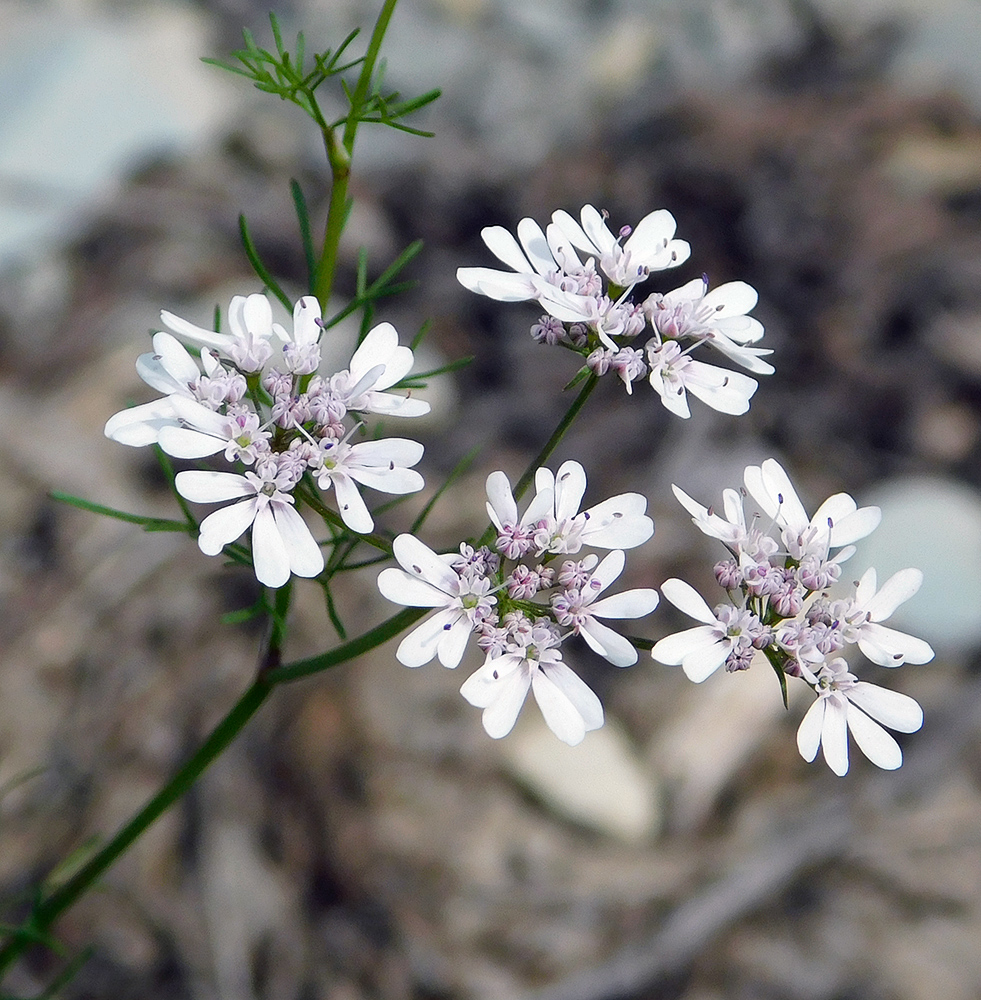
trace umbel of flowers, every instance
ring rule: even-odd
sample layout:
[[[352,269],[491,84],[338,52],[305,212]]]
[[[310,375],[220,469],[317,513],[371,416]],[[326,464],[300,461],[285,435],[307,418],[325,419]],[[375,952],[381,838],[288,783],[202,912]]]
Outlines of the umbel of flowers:
[[[580,512],[587,477],[579,462],[564,462],[555,475],[543,468],[536,470],[534,496],[520,515],[507,475],[498,470],[487,478],[487,508],[495,533],[493,547],[461,544],[458,554],[438,555],[411,534],[396,537],[393,552],[401,568],[383,569],[377,581],[382,594],[394,603],[436,610],[403,638],[395,654],[400,662],[414,668],[437,658],[445,667],[457,668],[472,635],[485,655],[484,663],[464,683],[460,692],[469,703],[483,709],[482,722],[489,735],[498,739],[511,731],[530,688],[552,732],[572,746],[604,723],[603,709],[597,697],[563,660],[560,646],[571,636],[580,635],[591,649],[618,667],[630,666],[639,659],[634,644],[606,624],[604,620],[641,618],[655,609],[659,597],[654,589],[635,589],[603,596],[624,570],[625,551],[648,541],[654,530],[643,495],[624,493]],[[610,550],[604,558],[582,551],[587,547]]]
[[[854,645],[871,663],[884,667],[926,663],[935,655],[928,643],[882,624],[921,585],[922,573],[914,568],[899,571],[878,588],[875,569],[868,569],[847,589],[840,585],[842,564],[856,551],[852,543],[868,535],[880,522],[878,507],[860,507],[844,492],[827,499],[810,518],[783,468],[773,459],[745,468],[745,491],[725,490],[722,516],[698,503],[675,485],[674,493],[702,532],[723,542],[730,556],[715,565],[715,578],[725,592],[725,600],[712,608],[690,585],[678,579],[667,579],[660,589],[668,601],[701,624],[658,641],[651,655],[661,663],[680,665],[691,681],[702,682],[724,665],[729,672],[745,671],[762,653],[785,685],[787,677],[798,678],[812,688],[816,698],[804,717],[797,734],[798,750],[807,761],[814,760],[820,746],[830,768],[841,776],[848,770],[848,731],[867,758],[882,768],[895,769],[903,762],[900,747],[886,729],[912,733],[922,725],[922,710],[912,698],[858,679],[842,654]],[[759,511],[747,520],[744,505],[747,494]]]
[[[772,351],[754,346],[765,334],[759,321],[747,315],[757,302],[757,292],[745,282],[733,281],[710,290],[707,275],[665,293],[653,292],[642,298],[634,294],[652,274],[684,263],[690,255],[690,244],[675,237],[676,223],[671,213],[662,209],[646,215],[633,229],[626,225],[614,236],[601,213],[588,204],[580,212],[581,224],[565,211],[556,211],[545,231],[530,217],[520,220],[517,239],[499,225],[483,229],[481,236],[492,253],[512,270],[502,271],[484,267],[458,268],[457,279],[471,291],[502,301],[535,301],[547,312],[531,328],[531,336],[540,343],[567,348],[585,358],[585,369],[597,375],[616,373],[630,394],[635,381],[646,378],[667,409],[681,417],[690,417],[689,393],[720,412],[744,414],[759,383],[752,377],[693,358],[693,351],[704,345],[754,374],[770,374],[775,369],[762,359]]]
[[[201,521],[198,542],[203,553],[216,555],[251,528],[251,555],[258,581],[272,588],[283,586],[292,574],[312,578],[324,571],[323,551],[296,508],[298,498],[315,508],[322,508],[322,493],[333,489],[340,520],[353,532],[366,533],[373,530],[373,519],[359,489],[365,486],[390,494],[407,494],[423,489],[423,477],[413,469],[423,455],[423,445],[403,437],[354,441],[368,414],[413,417],[429,412],[426,401],[387,391],[403,379],[413,366],[412,350],[399,344],[396,330],[387,322],[374,327],[359,345],[347,369],[331,374],[320,374],[322,322],[318,299],[305,295],[294,306],[292,331],[274,322],[270,303],[263,294],[233,297],[227,315],[228,332],[207,331],[165,311],[160,316],[170,331],[153,336],[153,351],[138,358],[137,371],[147,384],[165,394],[160,399],[116,413],[106,424],[105,435],[121,443],[136,446],[156,444],[170,456],[187,460],[218,456],[235,471],[193,470],[178,473],[174,482],[179,493],[191,502],[224,505]],[[199,357],[189,351],[186,342],[199,349]]]

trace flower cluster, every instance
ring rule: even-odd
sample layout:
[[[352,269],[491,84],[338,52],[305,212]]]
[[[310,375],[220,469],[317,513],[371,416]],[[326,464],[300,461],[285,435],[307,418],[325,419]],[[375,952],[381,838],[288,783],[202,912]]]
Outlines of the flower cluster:
[[[221,455],[236,471],[193,470],[178,473],[174,482],[181,496],[192,502],[229,504],[206,517],[200,525],[199,546],[205,554],[216,555],[251,527],[252,557],[258,580],[269,587],[283,586],[292,574],[314,578],[325,568],[322,551],[296,507],[298,497],[317,508],[320,491],[334,490],[340,519],[354,532],[368,533],[374,522],[358,486],[393,494],[415,493],[425,484],[414,468],[424,451],[418,442],[398,437],[352,442],[364,419],[350,420],[349,414],[420,416],[430,410],[427,402],[387,391],[409,374],[414,358],[390,324],[383,323],[370,330],[355,352],[348,369],[329,375],[320,374],[321,309],[315,297],[305,295],[295,305],[291,332],[274,321],[270,303],[263,294],[233,297],[227,315],[228,332],[207,331],[165,311],[160,316],[169,331],[153,336],[153,351],[138,358],[137,370],[142,379],[164,396],[113,415],[106,424],[106,436],[131,446],[156,445],[173,458],[192,459]],[[199,356],[188,350],[182,341],[197,347]]]
[[[394,542],[394,554],[401,567],[384,569],[377,579],[381,593],[396,604],[437,609],[402,639],[395,656],[406,666],[418,667],[436,658],[446,667],[457,667],[472,634],[485,655],[484,664],[465,681],[460,692],[470,704],[483,709],[482,722],[489,735],[498,739],[511,731],[530,688],[550,728],[563,741],[574,746],[603,723],[603,709],[595,693],[562,661],[561,642],[579,634],[590,648],[616,666],[629,666],[638,660],[632,643],[603,622],[607,619],[634,619],[648,615],[658,604],[658,593],[651,589],[636,589],[602,597],[624,570],[624,549],[636,547],[652,537],[653,523],[646,513],[647,499],[636,493],[623,494],[580,512],[586,485],[586,475],[579,462],[565,462],[554,476],[548,469],[536,470],[534,497],[520,514],[507,476],[498,470],[487,479],[487,507],[492,523],[493,547],[462,544],[458,553],[438,555],[412,535],[400,535]],[[611,551],[601,560],[595,554],[580,554],[585,545]]]
[[[674,485],[675,494],[702,533],[722,540],[731,556],[715,565],[715,575],[728,597],[713,610],[689,584],[677,579],[667,579],[660,590],[670,603],[702,624],[657,641],[651,653],[658,662],[680,666],[692,681],[702,682],[724,664],[728,672],[748,669],[757,653],[763,653],[782,679],[796,676],[811,686],[817,697],[798,730],[798,747],[805,760],[813,760],[820,746],[831,769],[840,776],[848,771],[848,730],[864,754],[881,768],[894,769],[903,762],[899,746],[883,725],[899,732],[914,732],[922,723],[922,711],[912,698],[857,679],[840,652],[854,644],[873,663],[886,667],[929,662],[934,652],[926,642],[881,624],[921,585],[922,575],[917,569],[903,569],[878,588],[875,570],[869,568],[846,596],[832,596],[844,562],[856,551],[852,543],[872,532],[880,521],[878,507],[859,508],[847,493],[830,497],[810,519],[784,470],[774,459],[745,469],[745,494],[728,488],[723,495],[724,516],[704,507]],[[743,507],[746,493],[760,508],[748,521]]]
[[[757,303],[757,291],[742,281],[729,282],[710,291],[707,277],[698,278],[664,294],[655,291],[642,300],[633,293],[654,272],[678,266],[690,257],[690,244],[675,238],[676,222],[666,209],[647,214],[635,228],[625,227],[614,236],[601,213],[588,204],[580,212],[581,224],[565,211],[556,211],[545,231],[531,218],[522,219],[517,228],[517,239],[500,226],[484,228],[481,235],[491,252],[513,271],[501,271],[483,267],[458,268],[457,279],[470,291],[503,301],[536,301],[547,311],[530,329],[536,342],[568,348],[584,357],[586,368],[598,376],[614,371],[630,394],[634,381],[646,377],[666,408],[680,417],[690,417],[688,392],[722,413],[739,414],[746,412],[759,383],[747,374],[722,368],[693,358],[691,353],[703,343],[754,374],[770,374],[775,369],[762,358],[772,351],[754,346],[765,333],[759,321],[746,315]]]

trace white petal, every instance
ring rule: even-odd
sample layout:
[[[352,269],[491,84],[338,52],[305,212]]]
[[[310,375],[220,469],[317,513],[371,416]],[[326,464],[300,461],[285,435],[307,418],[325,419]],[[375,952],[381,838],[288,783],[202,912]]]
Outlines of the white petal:
[[[428,401],[412,396],[371,390],[365,394],[367,401],[366,411],[383,415],[407,418],[422,416],[430,412],[431,407]]]
[[[718,628],[718,622],[716,617],[705,601],[691,585],[677,578],[670,578],[661,585],[661,592],[673,605],[686,614],[702,622]]]
[[[322,316],[319,302],[315,296],[303,296],[295,303],[293,313],[293,343],[303,346],[317,343],[322,332],[322,328],[318,322]]]
[[[583,205],[580,215],[583,230],[590,241],[601,253],[610,252],[618,242],[608,227],[601,213],[591,205]]]
[[[608,619],[634,619],[643,617],[654,611],[660,601],[657,591],[649,588],[638,588],[616,594],[593,603],[589,607],[590,613],[596,617]]]
[[[201,551],[208,555],[217,555],[225,545],[235,541],[254,522],[257,506],[255,502],[246,500],[217,510],[206,517],[200,524],[198,543]]]
[[[213,455],[224,450],[227,444],[227,439],[220,439],[190,428],[173,426],[165,426],[160,429],[158,443],[164,452],[172,457],[186,459],[200,458]]]
[[[498,698],[501,687],[501,680],[520,668],[522,658],[514,654],[505,654],[488,660],[465,681],[460,690],[461,695],[474,707],[487,708]]]
[[[242,317],[244,321],[246,331],[251,335],[269,339],[272,333],[272,315],[271,306],[265,295],[256,293],[248,296],[245,301],[242,310]]]
[[[581,742],[586,732],[599,728],[604,722],[602,706],[595,694],[574,672],[561,662],[542,665],[532,676],[532,689],[546,723],[559,739],[572,746]]]
[[[252,528],[252,552],[255,571],[257,579],[266,586],[277,588],[284,585],[290,577],[290,561],[285,542],[280,533],[274,517],[271,504],[267,504],[257,512]]]
[[[161,311],[161,318],[164,324],[177,334],[185,339],[202,345],[224,351],[235,339],[228,335],[206,330],[188,322],[167,311]]]
[[[466,289],[500,301],[510,302],[533,301],[539,297],[541,283],[539,278],[529,275],[498,271],[483,267],[459,267],[456,273],[457,279]]]
[[[802,758],[809,762],[814,760],[820,744],[825,706],[823,698],[816,698],[804,716],[797,731],[797,745]]]
[[[758,293],[753,287],[743,281],[732,281],[719,286],[711,291],[705,297],[702,304],[705,308],[713,309],[713,319],[722,319],[735,316],[742,316],[751,311],[756,305],[758,301]]]
[[[832,698],[826,698],[821,737],[821,742],[825,760],[836,775],[843,776],[848,771],[848,751],[846,710]]]
[[[664,243],[671,240],[676,230],[676,222],[672,214],[663,208],[650,213],[640,220],[624,244],[624,249],[642,261],[663,251]],[[702,281],[698,278],[699,286],[702,286]]]
[[[396,653],[397,660],[404,665],[411,667],[418,667],[431,661],[436,654],[439,643],[460,612],[455,609],[443,609],[430,616],[406,635],[401,641]]]
[[[448,629],[444,629],[444,633],[438,644],[437,653],[440,663],[447,668],[453,669],[457,667],[461,661],[471,633],[473,629],[469,620],[461,611],[457,610],[457,616]]]
[[[486,482],[487,506],[489,516],[500,532],[506,524],[516,524],[518,520],[517,508],[508,478],[503,471],[495,471],[489,475]]]
[[[574,246],[593,256],[597,251],[595,244],[591,241],[577,221],[568,213],[563,210],[553,212],[552,219],[553,223],[565,239]]]
[[[447,603],[447,595],[430,584],[399,568],[391,567],[380,572],[376,582],[382,595],[394,603],[417,607],[444,607]]]
[[[914,664],[926,663],[933,659],[934,652],[931,646],[923,640],[891,628],[875,623],[868,623],[862,627],[859,639],[859,648],[873,662],[881,666],[894,667],[906,662]]]
[[[120,411],[109,418],[105,426],[104,433],[110,439],[128,446],[139,447],[157,443],[161,429],[166,426],[174,426],[177,420],[170,396]]]
[[[899,571],[889,578],[878,591],[865,605],[872,620],[878,622],[886,619],[902,604],[918,591],[923,581],[923,574],[919,569],[909,568]]]
[[[572,518],[577,514],[586,488],[586,476],[583,466],[577,461],[567,461],[562,464],[555,475],[554,501],[555,515],[557,519]]]
[[[716,642],[715,644],[694,650],[686,655],[683,660],[681,666],[687,677],[694,683],[701,683],[714,673],[727,659],[729,650],[728,646],[722,642]]]
[[[519,223],[517,229],[518,237],[525,253],[536,271],[544,276],[556,270],[556,264],[553,258],[544,233],[536,222],[530,218],[523,218]]]
[[[858,746],[869,760],[881,768],[891,770],[898,768],[902,763],[902,752],[896,740],[880,725],[849,702],[846,707],[848,727]]]
[[[323,553],[302,517],[291,504],[275,500],[271,505],[276,526],[286,548],[292,573],[305,578],[316,577],[324,568],[324,560]]]
[[[581,635],[591,649],[614,665],[620,667],[630,666],[637,662],[638,656],[636,648],[625,638],[604,624],[590,617],[581,627]]]
[[[352,446],[351,453],[355,460],[354,465],[387,469],[393,462],[396,467],[410,468],[420,461],[424,452],[423,445],[411,439],[395,438],[385,438],[377,440],[362,442]]]
[[[518,669],[513,670],[499,681],[500,686],[497,697],[482,713],[482,723],[486,732],[493,738],[498,739],[507,735],[512,729],[527,695],[531,682],[531,677],[526,665],[522,664]]]
[[[402,379],[411,369],[413,362],[413,356],[410,348],[399,346],[397,330],[388,322],[375,326],[365,337],[352,357],[349,370],[356,382],[377,366],[382,366],[383,372],[371,388],[385,389]]]
[[[517,272],[522,273],[532,273],[533,269],[516,239],[508,230],[500,226],[493,226],[482,229],[481,236],[485,244],[497,258]]]
[[[716,645],[720,637],[720,628],[702,625],[678,633],[674,633],[659,640],[652,649],[652,657],[659,662],[669,665],[681,665],[687,655],[699,648]]]
[[[349,468],[348,472],[351,478],[362,484],[379,491],[397,495],[402,495],[419,491],[424,488],[425,483],[423,477],[415,470],[396,467],[391,469],[387,468],[382,469],[372,468],[365,469]]]
[[[831,546],[835,548],[846,545],[865,537],[875,530],[881,520],[881,509],[875,506],[867,506],[856,510],[850,514],[840,519],[836,519],[831,533]]]
[[[588,521],[582,537],[591,545],[606,548],[630,549],[646,542],[654,533],[653,520],[645,515],[648,499],[639,493],[628,493],[613,497],[589,509],[586,513]]]
[[[346,526],[355,532],[368,533],[373,529],[373,520],[353,478],[347,475],[336,475],[331,478],[334,489],[340,515]]]
[[[221,502],[256,495],[256,490],[245,477],[234,473],[211,471],[184,471],[178,473],[174,480],[178,491],[184,498],[192,502],[205,503]]]
[[[722,370],[698,361],[691,361],[686,370],[686,376],[690,371],[693,375],[685,379],[685,386],[687,390],[708,405],[720,412],[735,415],[744,414],[749,408],[749,401],[759,385],[754,379],[739,372]],[[717,373],[724,373],[720,381]]]
[[[923,721],[922,709],[915,700],[904,694],[864,682],[859,682],[846,692],[848,699],[877,721],[894,730],[907,733],[919,730]]]
[[[432,585],[447,595],[455,595],[459,593],[460,577],[440,556],[414,536],[409,534],[401,534],[393,541],[393,554],[403,569]]]
[[[597,594],[601,593],[622,574],[625,563],[625,556],[623,550],[614,550],[601,560],[591,574],[591,592]]]

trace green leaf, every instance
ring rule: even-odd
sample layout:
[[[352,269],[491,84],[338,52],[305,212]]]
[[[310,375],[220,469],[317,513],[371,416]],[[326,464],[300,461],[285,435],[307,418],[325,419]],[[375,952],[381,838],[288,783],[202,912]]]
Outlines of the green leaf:
[[[148,531],[167,531],[189,533],[190,528],[187,523],[174,520],[131,514],[106,506],[94,503],[72,495],[58,491],[53,491],[49,494],[54,500],[68,504],[84,510],[142,526]]]
[[[240,214],[239,219],[240,234],[246,254],[256,274],[263,282],[267,289],[278,298],[288,313],[292,313],[293,305],[278,284],[264,265],[259,257],[249,232],[247,222],[244,214]]]
[[[291,179],[290,186],[300,231],[308,277],[307,287],[309,292],[313,294],[316,275],[316,262],[307,203],[301,187],[295,179]]]

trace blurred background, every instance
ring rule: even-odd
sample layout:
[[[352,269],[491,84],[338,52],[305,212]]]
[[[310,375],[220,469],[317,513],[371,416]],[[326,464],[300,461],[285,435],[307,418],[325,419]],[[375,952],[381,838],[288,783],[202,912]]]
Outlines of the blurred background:
[[[378,272],[413,238],[427,241],[411,272],[419,287],[379,310],[408,340],[427,318],[433,322],[421,366],[476,354],[452,385],[433,383],[423,471],[433,485],[474,445],[484,445],[473,469],[431,519],[427,542],[448,546],[483,529],[483,481],[492,468],[517,476],[564,411],[570,360],[527,337],[537,311],[470,296],[454,280],[457,265],[492,263],[478,231],[591,203],[609,211],[614,229],[666,206],[693,247],[691,262],[651,283],[662,291],[700,274],[754,284],[776,369],[738,420],[694,404],[690,422],[669,417],[653,393],[603,383],[555,460],[578,457],[590,476],[590,503],[627,489],[649,495],[658,532],[628,563],[631,587],[682,575],[709,594],[713,550],[669,494],[672,481],[708,505],[768,455],[784,462],[809,508],[840,489],[884,508],[883,524],[846,569],[922,567],[927,583],[893,620],[936,646],[934,663],[862,676],[914,695],[926,709],[924,730],[903,738],[903,769],[881,773],[856,752],[846,779],[800,760],[793,736],[808,699],[784,709],[770,671],[713,677],[699,688],[649,658],[622,672],[578,649],[569,659],[603,698],[609,722],[574,750],[557,744],[531,706],[507,740],[492,742],[457,690],[470,667],[403,669],[392,648],[278,692],[214,768],[57,927],[69,955],[91,944],[95,952],[62,995],[72,998],[336,1000],[976,1000],[981,989],[981,291],[981,3],[968,0],[401,0],[386,43],[389,83],[411,95],[439,85],[445,94],[422,120],[433,140],[362,130],[339,293],[350,293],[359,244]],[[0,920],[19,920],[34,887],[62,860],[114,830],[191,752],[252,679],[262,626],[218,626],[219,616],[256,600],[255,579],[202,556],[194,544],[53,504],[52,488],[139,513],[174,513],[152,456],[105,440],[105,418],[150,394],[133,370],[163,307],[200,324],[233,294],[259,290],[239,246],[237,213],[246,212],[261,256],[296,295],[304,274],[288,183],[298,178],[319,221],[327,192],[321,148],[301,113],[198,61],[239,47],[243,26],[269,45],[267,8],[250,0],[145,3],[132,0],[6,0],[0,7],[0,421]],[[366,0],[295,0],[276,7],[288,37],[303,27],[311,50],[332,46],[378,13]],[[317,653],[336,642],[312,588],[300,588],[290,657]],[[368,576],[352,578],[341,602],[354,635],[392,613]],[[6,984],[16,995],[37,995],[64,963],[38,949]],[[685,625],[665,607],[642,626],[652,640]]]

